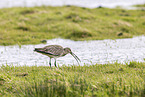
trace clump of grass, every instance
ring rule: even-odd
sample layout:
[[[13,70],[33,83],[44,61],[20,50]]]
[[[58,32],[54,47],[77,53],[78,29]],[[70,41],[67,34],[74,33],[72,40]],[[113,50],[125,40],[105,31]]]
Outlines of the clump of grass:
[[[128,65],[129,67],[136,68],[137,66],[137,62],[130,62]]]
[[[80,39],[91,37],[94,35],[89,31],[89,30],[84,28],[84,29],[78,25],[73,25],[75,26],[73,27],[74,28],[70,27],[71,28],[66,31],[70,30],[69,31],[69,33],[65,32],[66,34],[65,33],[65,38],[71,39],[75,40]],[[73,26],[72,24],[71,27],[72,25]]]
[[[28,97],[31,96],[35,96],[40,97],[38,96],[45,97],[52,97],[56,96],[65,97],[63,96],[69,97],[67,96],[71,97],[75,97],[79,95],[80,94],[85,95],[85,93],[88,89],[87,90],[88,86],[88,85],[84,79],[69,79],[70,83],[69,81],[70,84],[67,84],[65,80],[66,79],[61,80],[56,78],[57,79],[51,80],[45,79],[45,80],[41,82],[42,81],[39,81],[32,84],[34,85],[30,86],[27,86],[23,89],[22,87],[22,94],[23,92],[24,96]]]
[[[19,13],[23,15],[29,14],[31,14],[35,13],[35,10],[27,9],[25,10],[23,10]]]
[[[17,67],[11,66],[3,66],[0,68],[0,72],[2,77],[0,77],[4,82],[5,83],[1,84],[0,91],[1,89],[0,94],[3,96],[20,96],[29,97],[33,96],[37,97],[41,96],[42,97],[48,97],[57,96],[64,97],[93,96],[101,97],[104,96],[114,96],[112,97],[121,96],[138,96],[143,97],[144,95],[145,87],[145,81],[144,77],[145,69],[145,63],[134,62],[130,62],[130,63],[123,64],[119,64],[119,63],[99,65],[99,64],[94,65],[74,66],[64,66],[57,68],[53,67],[55,68],[50,69],[49,67],[43,66],[38,66],[40,67],[34,66],[29,67],[27,66],[22,66]],[[27,76],[23,76],[24,74],[28,74]],[[15,76],[17,75],[23,75],[21,76]]]
[[[70,14],[66,15],[66,19],[71,19],[72,22],[81,22],[82,19],[81,18],[78,14],[74,13],[68,13]]]
[[[76,40],[80,40],[107,39],[126,38],[135,36],[140,35],[145,35],[145,28],[144,26],[145,22],[144,15],[145,17],[145,12],[142,10],[127,10],[119,9],[97,8],[92,9],[86,8],[84,8],[72,6],[66,7],[68,6],[58,7],[50,7],[42,6],[44,7],[22,8],[6,8],[0,9],[0,28],[1,26],[0,33],[0,45],[5,45],[22,44],[36,44],[41,43],[41,41],[45,39],[60,38],[64,38]],[[118,33],[122,33],[121,35]]]
[[[28,31],[29,29],[29,28],[24,26],[21,26],[17,27],[17,29],[25,31]]]
[[[5,81],[3,78],[0,78],[0,85],[3,85]]]
[[[140,4],[142,5],[133,5],[136,7],[145,7],[145,4]]]

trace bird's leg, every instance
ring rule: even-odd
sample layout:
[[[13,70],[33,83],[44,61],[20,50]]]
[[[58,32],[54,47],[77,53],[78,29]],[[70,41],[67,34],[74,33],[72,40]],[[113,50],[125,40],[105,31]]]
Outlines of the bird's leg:
[[[54,63],[55,67],[57,67],[56,64],[56,58]]]
[[[50,69],[51,67],[51,57],[49,61]]]

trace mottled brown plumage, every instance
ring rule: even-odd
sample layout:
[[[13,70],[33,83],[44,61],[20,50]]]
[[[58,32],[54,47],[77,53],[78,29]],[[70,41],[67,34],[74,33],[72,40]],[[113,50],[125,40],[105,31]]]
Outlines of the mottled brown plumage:
[[[81,60],[72,52],[70,48],[63,48],[62,46],[56,45],[48,45],[50,46],[46,46],[42,48],[35,48],[35,50],[33,50],[44,55],[48,55],[46,56],[50,57],[50,61],[49,62],[51,68],[51,58],[54,58],[55,59],[55,63],[54,63],[56,67],[56,58],[64,56],[69,53],[77,60],[77,62]]]

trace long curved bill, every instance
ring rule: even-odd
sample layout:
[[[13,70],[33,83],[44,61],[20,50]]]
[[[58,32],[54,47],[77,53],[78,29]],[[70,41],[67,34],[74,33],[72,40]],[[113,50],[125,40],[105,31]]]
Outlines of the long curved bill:
[[[81,61],[73,52],[69,53],[75,58],[79,65],[79,61],[80,63]]]

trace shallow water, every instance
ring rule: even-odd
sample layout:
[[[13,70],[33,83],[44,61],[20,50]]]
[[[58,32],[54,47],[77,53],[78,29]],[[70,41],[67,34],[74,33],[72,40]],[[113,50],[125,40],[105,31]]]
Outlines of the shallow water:
[[[73,5],[82,7],[95,8],[99,6],[107,7],[112,8],[117,7],[115,6],[120,6],[127,7],[131,5],[142,4],[144,4],[145,2],[145,0],[0,0],[0,8],[9,7],[27,7],[40,6],[44,5],[49,6],[47,5],[52,6],[56,6],[69,5]]]
[[[127,62],[132,61],[144,62],[145,54],[145,36],[138,36],[140,37],[136,37],[127,39],[105,40],[101,40],[85,41],[75,41],[64,39],[55,39],[49,40],[48,39],[47,44],[31,45],[22,45],[21,48],[17,45],[13,46],[0,46],[0,65],[5,64],[3,65],[8,64],[8,65],[13,64],[14,66],[19,65],[25,65],[30,66],[34,65],[41,66],[45,66],[49,65],[49,58],[46,56],[33,51],[35,47],[43,47],[47,45],[50,45],[55,44],[60,45],[64,47],[70,47],[75,54],[81,59],[81,61],[80,65],[89,64],[97,64],[95,63],[101,64],[118,62],[119,63],[123,63]],[[60,58],[57,58],[57,63],[60,66],[64,64],[66,65],[71,64],[69,65],[76,64],[77,66],[77,63],[75,59],[69,54],[65,56]],[[54,61],[53,59],[52,64]]]

